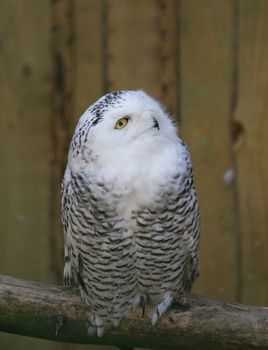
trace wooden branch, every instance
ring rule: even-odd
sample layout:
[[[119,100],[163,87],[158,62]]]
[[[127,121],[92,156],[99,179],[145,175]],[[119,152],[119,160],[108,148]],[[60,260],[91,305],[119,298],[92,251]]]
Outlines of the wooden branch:
[[[109,331],[103,338],[91,337],[87,335],[87,321],[90,312],[87,306],[83,303],[77,290],[64,287],[28,281],[0,275],[0,331],[51,340],[77,343],[108,344],[117,346],[122,349],[130,349],[134,347],[141,347],[155,349],[244,349],[268,349],[268,308],[248,306],[220,301],[198,296],[190,295],[184,298],[184,306],[174,305],[168,314],[159,321],[156,326],[152,327],[147,316],[141,318],[141,310],[131,311],[129,318],[122,321],[120,327]]]

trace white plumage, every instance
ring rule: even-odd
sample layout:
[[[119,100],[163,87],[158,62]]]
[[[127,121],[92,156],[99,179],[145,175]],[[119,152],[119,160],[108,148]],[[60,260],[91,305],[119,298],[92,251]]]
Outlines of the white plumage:
[[[177,136],[175,127],[166,112],[160,104],[142,91],[119,91],[105,95],[89,108],[80,119],[70,145],[68,163],[62,185],[62,218],[64,227],[65,255],[64,283],[78,285],[84,300],[90,305],[93,315],[90,321],[89,333],[95,333],[99,336],[103,335],[107,328],[118,325],[123,317],[127,316],[132,306],[141,306],[144,310],[147,302],[155,306],[155,311],[150,316],[154,325],[171,304],[174,298],[191,289],[192,284],[198,274],[198,262],[200,227],[198,204],[194,187],[191,161],[189,151],[185,145]]]

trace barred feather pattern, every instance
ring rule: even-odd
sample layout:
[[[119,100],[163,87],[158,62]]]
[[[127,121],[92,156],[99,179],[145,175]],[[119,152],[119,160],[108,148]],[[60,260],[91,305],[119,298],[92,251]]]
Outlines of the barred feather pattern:
[[[170,305],[174,297],[191,290],[192,285],[198,274],[198,262],[200,223],[197,198],[193,183],[192,170],[189,163],[190,177],[185,174],[176,174],[167,188],[161,188],[154,204],[151,208],[142,208],[133,212],[131,218],[132,226],[105,202],[105,195],[110,197],[112,187],[104,184],[87,183],[83,176],[72,175],[66,172],[63,188],[63,218],[66,246],[64,280],[65,284],[78,284],[83,299],[92,307],[95,315],[92,321],[92,328],[96,328],[100,335],[107,328],[118,325],[122,318],[128,315],[129,311],[140,295],[149,303],[161,307],[156,312],[153,323],[157,321]],[[96,185],[102,196],[97,198],[93,195]],[[121,201],[121,195],[117,193],[114,199],[115,203]],[[166,299],[170,300],[166,306]]]
[[[110,195],[111,188],[100,183],[87,183],[83,176],[72,175],[67,171],[63,182],[62,205],[64,209],[62,217],[65,234],[65,258],[64,283],[78,285],[82,296],[86,303],[91,305],[93,317],[91,321],[92,325],[92,333],[96,332],[100,337],[104,332],[105,328],[118,325],[122,317],[127,316],[131,307],[138,288],[136,273],[135,252],[135,247],[132,235],[125,220],[106,204],[105,197]],[[93,194],[96,190],[96,186],[101,196],[97,199]],[[114,199],[115,203],[121,200],[118,194]],[[69,263],[72,266],[70,270]]]
[[[142,295],[144,295],[148,302],[156,306],[155,312],[152,316],[153,325],[169,307],[175,297],[191,290],[194,281],[199,274],[199,268],[198,264],[199,256],[200,222],[199,210],[196,193],[193,182],[192,166],[188,161],[188,168],[189,174],[178,174],[173,177],[168,189],[161,191],[153,207],[149,208],[143,208],[136,213],[136,225],[134,233],[135,238],[137,259],[136,259],[139,289]]]
[[[89,321],[89,334],[103,335],[108,328],[118,326],[122,318],[127,316],[132,307],[142,306],[142,316],[148,304],[154,305],[154,311],[150,316],[153,325],[166,312],[175,297],[191,289],[193,283],[198,274],[200,223],[198,203],[193,180],[193,174],[190,153],[186,145],[177,137],[175,129],[159,104],[143,92],[116,92],[105,96],[88,109],[79,122],[70,146],[68,163],[62,184],[62,220],[64,228],[65,254],[64,281],[65,285],[77,285],[85,302],[90,306],[92,315]],[[111,127],[120,116],[129,115],[134,120],[127,131],[113,133]],[[139,114],[131,114],[133,109]]]

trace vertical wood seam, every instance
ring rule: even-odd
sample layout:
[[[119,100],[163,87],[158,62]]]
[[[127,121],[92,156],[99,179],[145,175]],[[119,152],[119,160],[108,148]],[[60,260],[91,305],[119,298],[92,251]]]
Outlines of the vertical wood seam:
[[[108,42],[109,38],[108,31],[108,1],[106,0],[102,0],[102,31],[101,35],[102,45],[102,58],[101,56],[102,64],[102,94],[105,94],[109,92],[109,63]]]
[[[236,121],[235,117],[238,104],[239,92],[239,7],[238,0],[233,0],[233,38],[232,36],[233,44],[233,63],[231,81],[231,92],[230,115],[230,128],[231,150],[231,156],[232,164],[235,174],[233,184],[233,192],[234,204],[236,215],[236,271],[237,280],[236,293],[236,301],[241,303],[242,293],[242,268],[241,233],[239,209],[239,196],[237,183],[238,179],[238,170],[235,151],[234,150],[235,134],[234,136],[237,121]]]
[[[176,69],[175,73],[177,77],[176,96],[177,100],[177,104],[176,108],[177,116],[176,116],[179,123],[180,130],[182,126],[181,107],[181,69],[180,65],[181,59],[181,32],[180,34],[181,28],[181,0],[176,0],[176,6],[175,4],[176,10],[176,14],[175,18],[176,22],[176,37],[177,37],[175,50],[176,58]]]
[[[175,29],[175,35],[174,39],[172,43],[173,46],[175,59],[173,58],[175,63],[173,69],[173,73],[175,77],[175,86],[176,90],[175,94],[175,102],[172,98],[174,106],[169,111],[178,119],[178,63],[178,42],[177,38],[178,34],[177,26],[178,12],[178,0],[158,0],[156,4],[158,12],[158,16],[156,24],[156,31],[158,35],[159,39],[158,49],[159,53],[159,68],[160,80],[159,84],[161,97],[167,106],[170,99],[170,94],[172,97],[172,92],[173,86],[171,78],[164,80],[167,73],[168,75],[169,65],[168,61],[172,58],[172,54],[166,52],[165,47],[168,35],[172,34],[168,29],[163,22],[166,16],[165,12],[168,11],[167,7],[173,5],[174,5],[175,11],[174,17],[172,16],[171,20],[176,22],[174,23]]]
[[[180,51],[181,53],[180,46],[180,0],[176,0],[175,5],[176,12],[175,17],[176,37],[175,50],[176,60],[175,73],[177,78],[176,79],[176,115],[179,125],[181,125],[181,120],[182,122],[181,115],[181,107],[180,109],[181,101],[181,95],[180,93],[181,89],[180,68]]]
[[[52,26],[51,49],[52,60],[54,75],[54,86],[52,94],[51,138],[52,159],[51,166],[50,221],[50,256],[51,268],[57,279],[61,280],[62,273],[63,253],[63,238],[60,214],[60,199],[61,201],[60,188],[62,178],[66,164],[69,140],[70,140],[70,123],[73,110],[73,61],[74,57],[73,52],[74,26],[74,0],[69,0],[64,2],[56,1],[51,1],[51,18]]]

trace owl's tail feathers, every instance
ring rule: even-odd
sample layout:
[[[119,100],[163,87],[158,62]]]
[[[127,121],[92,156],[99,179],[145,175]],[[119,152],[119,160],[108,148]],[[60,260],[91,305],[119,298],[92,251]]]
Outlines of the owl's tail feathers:
[[[162,300],[156,307],[151,318],[152,325],[154,326],[156,323],[161,317],[168,309],[171,305],[173,301],[173,296],[172,298],[171,292],[166,292]]]

